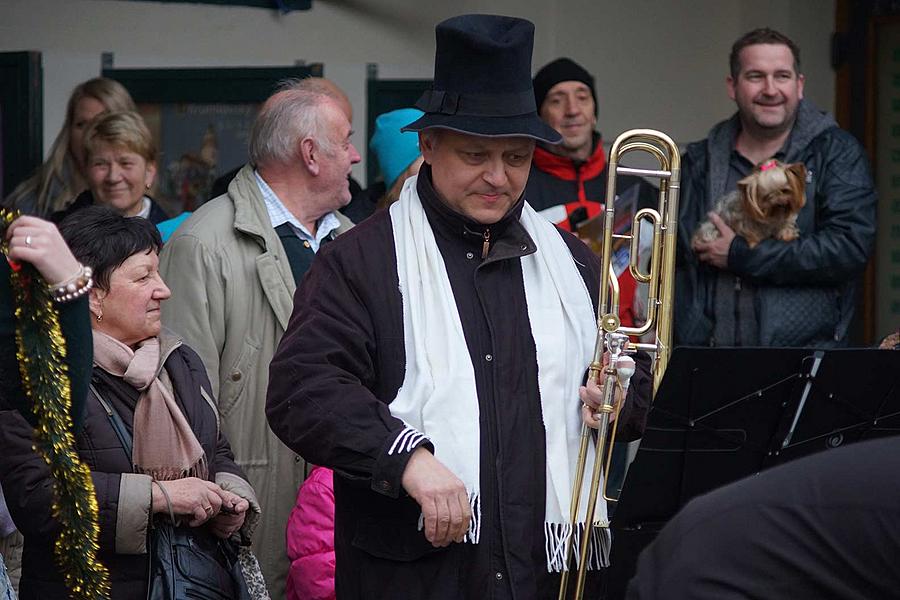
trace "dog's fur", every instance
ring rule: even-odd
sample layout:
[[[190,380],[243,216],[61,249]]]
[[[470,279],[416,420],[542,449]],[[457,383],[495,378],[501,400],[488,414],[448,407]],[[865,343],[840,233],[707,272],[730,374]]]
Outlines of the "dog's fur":
[[[713,209],[738,235],[743,237],[751,248],[763,240],[769,238],[790,242],[800,236],[796,224],[797,215],[805,203],[806,167],[801,163],[786,165],[771,158],[756,166],[752,173],[739,181],[736,190],[722,197]],[[692,239],[692,243],[713,241],[720,236],[718,229],[710,220],[705,220],[697,229]]]

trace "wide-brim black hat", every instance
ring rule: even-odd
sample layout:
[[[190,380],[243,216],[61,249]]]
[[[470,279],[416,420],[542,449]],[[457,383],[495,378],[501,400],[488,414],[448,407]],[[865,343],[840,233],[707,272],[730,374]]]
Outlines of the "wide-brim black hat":
[[[419,131],[429,128],[444,128],[479,136],[502,137],[523,136],[554,144],[561,142],[560,134],[540,119],[536,109],[531,72],[534,26],[530,21],[512,17],[489,15],[462,15],[441,22],[436,28],[436,50],[433,88],[425,92],[416,104],[426,115],[404,127],[402,131]]]

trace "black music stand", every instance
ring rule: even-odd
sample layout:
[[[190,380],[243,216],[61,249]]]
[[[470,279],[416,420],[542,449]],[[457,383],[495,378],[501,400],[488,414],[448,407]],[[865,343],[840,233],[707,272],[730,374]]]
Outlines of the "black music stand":
[[[674,352],[648,418],[648,423],[636,457],[631,465],[612,521],[613,537],[608,598],[623,598],[639,554],[671,517],[693,497],[775,465],[803,456],[865,439],[900,434],[900,352],[873,349],[851,350],[823,350],[780,348],[679,348]]]

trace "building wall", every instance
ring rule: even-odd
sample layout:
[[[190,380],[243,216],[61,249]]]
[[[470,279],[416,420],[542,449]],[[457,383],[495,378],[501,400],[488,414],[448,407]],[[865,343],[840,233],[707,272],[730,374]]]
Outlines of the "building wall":
[[[462,12],[510,13],[536,22],[535,69],[557,56],[571,56],[597,77],[600,108],[599,127],[609,142],[623,129],[652,126],[669,132],[680,144],[703,137],[711,124],[733,112],[724,87],[729,46],[743,31],[767,24],[793,37],[802,47],[807,96],[827,110],[833,108],[834,78],[829,65],[829,42],[834,20],[834,0],[728,0],[656,1],[567,0],[562,2],[526,0],[462,0],[452,4],[439,0],[313,0],[313,9],[281,15],[275,11],[253,8],[115,0],[1,0],[0,5],[0,51],[39,50],[44,56],[44,151],[48,150],[64,119],[64,107],[71,89],[79,82],[100,74],[102,52],[113,52],[116,68],[292,65],[298,60],[325,63],[325,73],[345,89],[354,103],[357,147],[364,156],[366,63],[378,63],[380,77],[432,77],[435,22]],[[359,165],[354,175],[363,179],[363,167]]]

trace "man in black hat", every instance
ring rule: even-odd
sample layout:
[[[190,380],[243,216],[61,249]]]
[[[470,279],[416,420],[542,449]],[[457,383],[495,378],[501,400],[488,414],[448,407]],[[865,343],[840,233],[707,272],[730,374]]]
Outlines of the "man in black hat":
[[[583,243],[554,227],[526,204],[523,196],[535,140],[555,143],[560,136],[537,117],[530,75],[533,24],[517,18],[469,14],[438,24],[434,86],[416,104],[426,114],[404,129],[419,132],[424,163],[417,178],[408,180],[397,202],[322,250],[295,298],[295,310],[272,364],[267,409],[270,426],[286,444],[314,463],[334,468],[336,580],[338,598],[530,598],[555,597],[569,532],[568,513],[584,403],[595,408],[600,395],[597,385],[579,388],[596,339],[595,310],[600,264]],[[604,529],[591,531],[589,563],[595,571],[607,563],[609,539]],[[629,393],[649,397],[648,361],[642,356]],[[619,429],[634,434],[640,411],[627,401]],[[585,493],[574,533],[584,536]],[[606,518],[602,500],[597,515]]]
[[[599,216],[605,203],[608,171],[601,134],[596,130],[598,107],[594,78],[579,64],[568,58],[558,58],[539,70],[533,79],[535,100],[541,118],[561,135],[562,141],[558,144],[537,143],[525,196],[533,208],[565,230],[576,232],[578,226],[589,219]],[[658,192],[655,187],[642,178],[625,175],[617,179],[617,214],[627,217],[640,208],[656,205]],[[635,325],[634,299],[636,284],[627,269],[629,248],[626,243],[616,243],[613,262],[620,279],[620,315],[625,326]],[[616,221],[623,223],[626,233],[631,220],[625,217]],[[641,238],[649,241],[651,232]]]

